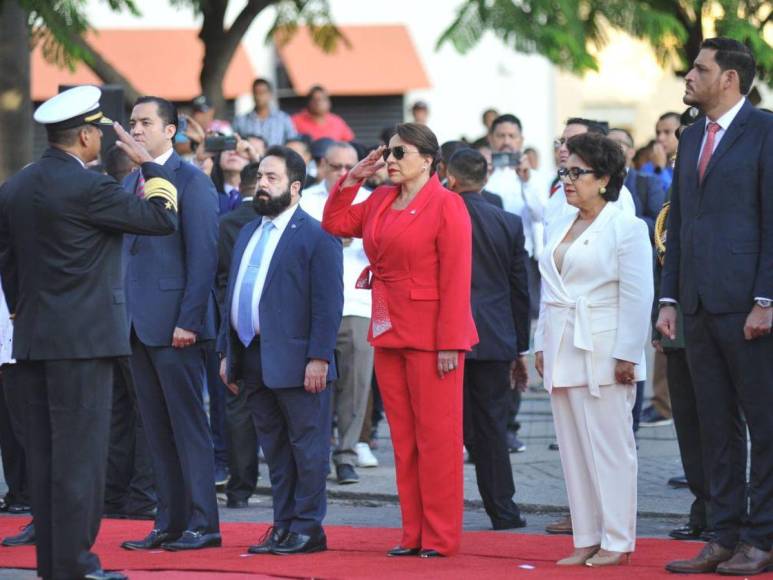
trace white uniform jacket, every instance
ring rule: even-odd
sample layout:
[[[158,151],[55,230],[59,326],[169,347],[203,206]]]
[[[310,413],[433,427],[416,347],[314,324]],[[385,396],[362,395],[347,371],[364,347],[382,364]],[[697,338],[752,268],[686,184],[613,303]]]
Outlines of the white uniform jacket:
[[[645,380],[644,346],[648,338],[654,290],[653,283],[652,252],[647,227],[643,221],[608,203],[590,226],[571,245],[565,255],[561,274],[557,269],[553,253],[576,218],[577,210],[560,218],[551,229],[547,244],[539,263],[542,280],[540,315],[535,337],[535,352],[543,351],[545,388],[549,391],[554,387],[587,386],[593,396],[599,396],[599,386],[615,384],[614,370],[617,359],[635,363],[635,379]]]

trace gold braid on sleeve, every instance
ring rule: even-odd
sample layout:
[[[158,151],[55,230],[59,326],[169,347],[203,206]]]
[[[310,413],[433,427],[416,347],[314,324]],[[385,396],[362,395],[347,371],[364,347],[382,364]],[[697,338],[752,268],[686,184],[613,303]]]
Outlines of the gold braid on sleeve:
[[[146,181],[144,187],[145,199],[160,198],[164,200],[166,209],[178,212],[177,193],[176,187],[169,181],[160,177],[154,177]]]
[[[661,265],[664,264],[666,249],[667,227],[668,217],[670,206],[670,201],[665,203],[658,216],[655,223],[655,233],[654,238],[657,255],[657,257]]]

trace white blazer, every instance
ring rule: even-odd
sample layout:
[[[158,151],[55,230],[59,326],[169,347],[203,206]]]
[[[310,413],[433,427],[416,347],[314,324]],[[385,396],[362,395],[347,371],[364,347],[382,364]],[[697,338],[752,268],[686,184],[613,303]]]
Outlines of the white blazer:
[[[615,384],[614,370],[617,359],[636,363],[635,376],[636,381],[646,379],[644,348],[648,338],[654,291],[652,254],[647,225],[609,202],[590,226],[571,245],[565,255],[561,274],[557,269],[554,258],[555,247],[562,241],[575,219],[578,210],[564,216],[552,227],[545,250],[539,262],[542,279],[540,313],[535,339],[535,351],[542,351],[544,360],[544,385],[549,392],[554,387],[588,386],[591,395],[600,396],[599,386]]]

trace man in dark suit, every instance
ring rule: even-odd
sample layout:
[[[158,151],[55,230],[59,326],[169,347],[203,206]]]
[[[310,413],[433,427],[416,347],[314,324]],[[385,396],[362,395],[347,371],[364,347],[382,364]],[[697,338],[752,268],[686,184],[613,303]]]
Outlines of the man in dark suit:
[[[287,147],[270,147],[260,164],[255,208],[263,217],[247,224],[240,232],[233,253],[218,348],[225,356],[220,367],[223,380],[234,394],[245,389],[269,469],[272,487],[274,523],[259,544],[248,549],[252,553],[294,554],[321,551],[328,548],[322,522],[326,512],[326,477],[329,467],[331,431],[330,382],[336,378],[334,352],[343,309],[343,258],[341,241],[323,231],[320,224],[297,206],[306,174],[302,157]]]
[[[229,479],[226,485],[227,507],[234,508],[248,507],[248,498],[254,493],[258,477],[258,444],[257,433],[247,399],[248,390],[240,389],[237,395],[226,389],[225,416],[225,430],[227,439]],[[257,176],[260,164],[254,161],[243,168],[240,177],[241,204],[230,212],[220,217],[218,245],[218,267],[216,279],[216,293],[221,314],[224,310],[223,306],[234,247],[237,237],[243,226],[258,217],[252,200],[257,188]]]
[[[773,407],[773,337],[770,333],[773,319],[773,156],[773,115],[755,109],[744,97],[750,90],[755,71],[755,60],[746,46],[732,39],[706,39],[686,79],[685,104],[696,106],[706,115],[682,132],[672,186],[668,246],[662,280],[658,331],[672,339],[676,337],[677,313],[674,303],[678,302],[683,312],[687,356],[694,384],[704,446],[709,456],[709,522],[716,536],[695,559],[668,563],[667,570],[684,573],[713,572],[740,575],[755,575],[773,564],[770,551],[773,540],[773,429],[770,412]],[[746,441],[741,414],[745,417],[751,440],[751,476],[746,490]]]
[[[91,549],[99,528],[103,500],[115,358],[130,355],[121,266],[122,234],[167,235],[176,229],[177,196],[169,174],[117,125],[116,130],[129,156],[140,165],[146,184],[144,201],[127,192],[111,178],[86,170],[85,165],[98,157],[101,145],[100,124],[110,124],[99,109],[100,90],[85,85],[63,92],[40,106],[34,118],[47,126],[49,145],[41,160],[24,168],[0,188],[0,272],[10,310],[15,316],[13,355],[17,362],[14,379],[26,391],[26,451],[37,540],[37,575],[47,579],[125,579],[125,575],[105,572]]]
[[[471,296],[473,313],[480,341],[466,356],[464,379],[465,444],[475,463],[477,482],[486,511],[495,529],[519,528],[527,525],[513,499],[515,491],[507,441],[508,406],[507,399],[511,387],[525,389],[527,381],[525,354],[529,348],[529,300],[523,228],[519,217],[500,209],[485,201],[480,193],[486,180],[486,160],[480,153],[471,149],[460,149],[450,158],[448,166],[448,186],[463,197],[471,218],[473,235],[472,292]]]
[[[132,135],[171,173],[179,194],[180,229],[172,235],[156,238],[127,236],[127,300],[131,332],[132,354],[131,364],[136,386],[138,405],[151,452],[158,504],[154,528],[145,539],[124,542],[122,547],[132,550],[153,549],[184,550],[220,546],[221,542],[214,479],[214,461],[211,434],[203,403],[204,357],[206,343],[216,337],[214,283],[217,260],[217,197],[211,180],[197,168],[181,160],[171,146],[177,127],[177,111],[169,101],[155,97],[141,97],[134,106],[130,121]],[[132,174],[125,181],[126,187],[142,195],[143,184],[138,175]]]

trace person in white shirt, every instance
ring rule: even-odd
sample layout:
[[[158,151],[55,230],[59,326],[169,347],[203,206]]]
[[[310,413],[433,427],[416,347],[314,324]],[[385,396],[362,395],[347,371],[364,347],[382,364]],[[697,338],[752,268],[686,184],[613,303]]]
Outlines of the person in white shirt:
[[[608,131],[604,123],[581,118],[569,118],[561,137],[557,139],[555,144],[558,150],[559,165],[561,168],[565,167],[569,154],[566,144],[567,140],[573,136],[589,132],[606,135]],[[576,209],[567,203],[563,187],[563,182],[559,180],[551,191],[544,210],[545,241],[549,238],[551,225],[555,224],[563,216],[575,213]],[[630,191],[623,184],[617,201],[611,203],[630,215],[636,215],[636,207]]]
[[[366,442],[359,442],[371,388],[374,353],[367,339],[371,315],[371,290],[356,288],[356,281],[369,262],[365,254],[362,238],[343,239],[344,275],[344,302],[343,319],[338,335],[336,347],[339,367],[339,376],[333,392],[334,400],[333,405],[338,434],[333,454],[338,484],[351,484],[360,481],[354,466],[373,467],[379,465]],[[336,142],[329,145],[317,168],[322,181],[303,192],[300,202],[301,208],[316,219],[321,220],[328,195],[337,181],[349,171],[358,161],[356,150],[348,143]],[[353,203],[362,203],[371,193],[362,187]]]

